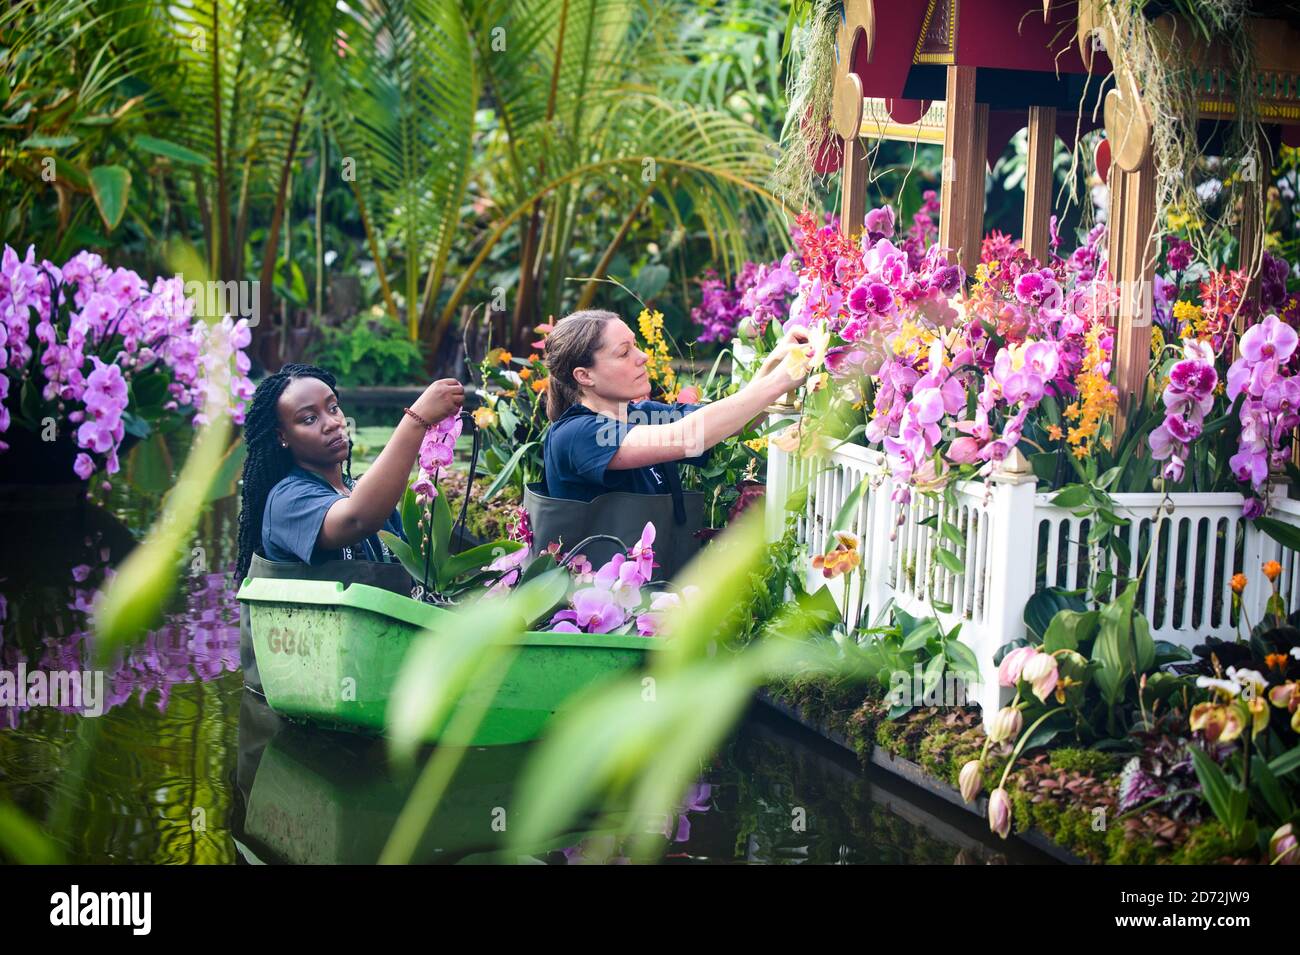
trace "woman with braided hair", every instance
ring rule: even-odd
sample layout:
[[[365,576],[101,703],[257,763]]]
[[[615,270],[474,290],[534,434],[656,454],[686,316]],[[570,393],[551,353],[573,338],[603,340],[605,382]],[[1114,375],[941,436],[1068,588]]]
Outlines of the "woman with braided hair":
[[[317,564],[334,559],[393,560],[376,533],[385,528],[401,536],[400,520],[395,509],[406,487],[426,431],[439,421],[459,412],[464,399],[463,385],[451,378],[432,382],[404,414],[378,458],[358,481],[350,478],[351,444],[332,374],[314,365],[290,364],[259,382],[246,417],[243,436],[248,449],[243,474],[236,581],[244,579],[255,551],[268,560]]]

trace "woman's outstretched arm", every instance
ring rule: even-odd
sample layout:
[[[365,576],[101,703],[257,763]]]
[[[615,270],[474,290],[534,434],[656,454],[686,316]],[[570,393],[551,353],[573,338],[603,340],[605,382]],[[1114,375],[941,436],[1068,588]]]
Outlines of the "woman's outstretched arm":
[[[342,498],[330,506],[318,537],[318,546],[333,549],[354,544],[382,528],[405,491],[425,433],[424,427],[404,413],[389,441],[371,466],[357,482],[350,497]],[[442,379],[429,385],[412,406],[412,411],[434,424],[459,411],[464,401],[463,385],[454,379]]]
[[[737,393],[707,405],[672,423],[639,425],[630,429],[607,467],[615,470],[634,469],[696,456],[744,428],[783,394],[799,386],[807,376],[792,378],[780,364],[792,348],[802,346],[808,339],[805,329],[795,328],[790,331],[766,359],[749,383]]]

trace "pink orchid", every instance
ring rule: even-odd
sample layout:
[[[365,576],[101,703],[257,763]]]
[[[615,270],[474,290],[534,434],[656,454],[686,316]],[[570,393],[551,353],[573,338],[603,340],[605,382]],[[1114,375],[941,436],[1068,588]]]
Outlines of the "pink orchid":
[[[594,634],[608,633],[625,623],[625,613],[609,590],[597,586],[577,590],[572,597],[572,609],[558,612],[552,618],[553,629],[563,632],[584,632]],[[567,621],[577,629],[573,630],[558,625]]]

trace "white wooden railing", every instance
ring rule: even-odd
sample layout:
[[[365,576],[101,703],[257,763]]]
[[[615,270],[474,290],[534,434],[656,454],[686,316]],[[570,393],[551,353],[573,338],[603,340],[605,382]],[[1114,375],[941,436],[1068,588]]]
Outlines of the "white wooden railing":
[[[1048,587],[1081,588],[1088,584],[1090,563],[1100,555],[1088,542],[1089,521],[1050,503],[1055,493],[1037,493],[1035,479],[1022,457],[994,472],[987,481],[957,483],[955,509],[933,495],[914,494],[906,506],[892,501],[894,485],[881,452],[848,443],[810,457],[788,454],[769,443],[766,511],[768,539],[777,539],[785,530],[790,493],[807,484],[807,504],[796,518],[796,532],[810,559],[835,547],[833,530],[848,530],[859,537],[863,570],[827,581],[808,563],[808,586],[827,584],[850,617],[861,605],[864,625],[874,623],[890,602],[914,615],[935,616],[946,630],[960,622],[962,642],[973,650],[981,667],[979,685],[968,690],[988,714],[1008,697],[997,685],[993,656],[1004,643],[1025,636],[1023,608],[1035,591]],[[1268,560],[1281,561],[1280,590],[1292,609],[1300,597],[1300,559],[1241,517],[1243,498],[1237,493],[1114,494],[1117,513],[1131,522],[1124,529],[1133,567],[1119,566],[1112,596],[1142,568],[1136,604],[1151,624],[1153,638],[1192,648],[1210,635],[1229,639],[1246,630],[1231,602],[1231,575],[1244,572],[1250,580],[1240,607],[1252,624],[1262,617],[1270,589],[1259,568]],[[1286,485],[1277,485],[1270,516],[1300,526],[1300,501],[1286,499]],[[869,486],[845,528],[830,526],[864,477]],[[934,559],[937,545],[955,553],[962,567],[956,573]],[[963,547],[939,535],[940,521],[957,526],[964,541]],[[797,420],[793,415],[774,414],[771,422]]]

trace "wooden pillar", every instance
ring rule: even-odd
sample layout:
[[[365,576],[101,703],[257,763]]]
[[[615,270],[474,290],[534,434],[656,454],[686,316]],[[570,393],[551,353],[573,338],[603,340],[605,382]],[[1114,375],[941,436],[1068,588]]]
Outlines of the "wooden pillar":
[[[967,192],[968,210],[966,224],[966,237],[963,244],[962,265],[968,275],[973,275],[979,263],[983,229],[986,195],[989,107],[987,103],[976,103],[973,113],[973,125],[970,148],[967,158],[968,167],[965,173],[969,187]]]
[[[844,150],[840,208],[841,232],[849,238],[862,230],[864,221],[868,172],[867,149],[861,139],[856,135],[844,139]]]
[[[1252,169],[1253,179],[1243,179],[1243,198],[1241,214],[1238,224],[1238,238],[1239,242],[1237,268],[1247,273],[1250,277],[1248,288],[1236,320],[1236,328],[1239,336],[1245,329],[1258,304],[1261,287],[1264,224],[1261,220],[1263,183],[1270,180],[1269,145],[1266,137],[1261,134],[1257,138],[1256,153]]]
[[[1054,183],[1053,173],[1056,113],[1056,107],[1030,106],[1028,114],[1028,149],[1022,236],[1023,246],[1030,255],[1045,264],[1048,259],[1050,238],[1048,227],[1051,214]]]
[[[961,263],[968,273],[973,273],[979,261],[979,246],[982,230],[987,143],[988,105],[975,103],[976,69],[970,66],[950,65],[947,69],[944,144],[941,190],[940,244],[951,249],[950,259]]]
[[[1115,425],[1116,441],[1123,432],[1128,414],[1141,402],[1150,362],[1155,267],[1158,249],[1152,237],[1155,218],[1155,174],[1154,159],[1149,149],[1135,170],[1128,173],[1113,163],[1110,173],[1109,243],[1112,279],[1118,283],[1119,306],[1114,343],[1113,379],[1118,391],[1119,407]]]

